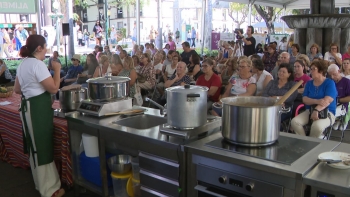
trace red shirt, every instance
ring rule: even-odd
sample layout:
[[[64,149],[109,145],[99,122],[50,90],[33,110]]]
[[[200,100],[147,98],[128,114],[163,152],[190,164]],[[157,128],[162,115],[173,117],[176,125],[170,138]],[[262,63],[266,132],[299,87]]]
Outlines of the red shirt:
[[[205,86],[209,88],[213,86],[218,87],[218,89],[214,95],[213,96],[209,96],[209,100],[214,102],[218,102],[219,100],[221,89],[221,85],[222,85],[220,77],[216,74],[214,73],[208,81],[205,79],[205,75],[204,74],[199,76],[196,82],[196,85],[203,86]]]
[[[172,41],[170,42],[167,43],[170,45],[170,50],[176,50],[176,45],[174,41]]]
[[[342,55],[342,60],[349,58],[350,58],[350,54],[348,54],[347,52]]]

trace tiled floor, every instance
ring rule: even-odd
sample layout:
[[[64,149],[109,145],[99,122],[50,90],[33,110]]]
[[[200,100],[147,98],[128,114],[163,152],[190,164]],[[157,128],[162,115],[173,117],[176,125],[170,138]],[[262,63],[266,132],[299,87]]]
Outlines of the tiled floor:
[[[0,197],[40,197],[40,194],[36,191],[30,170],[24,170],[19,168],[15,168],[8,164],[0,161]],[[80,197],[94,197],[98,195],[96,195],[88,191],[85,193],[80,194]],[[346,143],[350,143],[350,131],[346,131],[344,141]],[[73,197],[74,193],[73,189],[67,190],[65,197]],[[336,136],[340,136],[340,131],[334,131],[332,135]],[[330,138],[333,140],[339,141],[339,138]]]

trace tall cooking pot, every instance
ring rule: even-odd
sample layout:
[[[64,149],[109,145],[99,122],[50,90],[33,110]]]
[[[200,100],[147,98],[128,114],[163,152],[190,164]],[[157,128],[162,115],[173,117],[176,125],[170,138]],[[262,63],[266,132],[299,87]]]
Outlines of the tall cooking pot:
[[[79,106],[81,101],[86,99],[87,97],[87,90],[86,88],[82,88],[80,89],[63,90],[59,90],[59,100],[61,109],[67,112],[77,110]]]
[[[273,144],[279,138],[280,122],[280,117],[281,113],[286,113],[290,111],[290,109],[282,109],[282,105],[274,106],[276,99],[267,97],[229,97],[221,99],[223,105],[222,112],[222,134],[225,139],[232,143],[245,146],[261,146]]]
[[[204,125],[207,121],[207,94],[208,88],[202,86],[186,85],[184,86],[179,86],[171,87],[166,89],[167,105],[167,123],[172,126],[178,128],[184,129],[189,128],[193,128],[198,127]]]
[[[88,80],[87,79],[89,95],[88,93],[88,95],[90,100],[97,102],[105,102],[114,101],[128,97],[130,89],[129,84],[130,78],[126,77],[116,76],[106,76],[104,77],[93,78]]]

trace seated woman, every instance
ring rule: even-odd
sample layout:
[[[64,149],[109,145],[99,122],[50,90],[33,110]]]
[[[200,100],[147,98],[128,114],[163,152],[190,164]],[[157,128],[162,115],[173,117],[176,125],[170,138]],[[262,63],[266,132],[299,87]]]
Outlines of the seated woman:
[[[112,69],[111,69],[109,61],[107,56],[103,55],[99,58],[99,63],[100,65],[98,67],[97,66],[93,75],[93,78],[99,77],[103,77],[107,74],[105,73],[112,73]]]
[[[304,54],[300,54],[296,59],[297,60],[302,60],[305,66],[306,74],[309,75],[310,75],[310,65],[311,63],[308,56]],[[295,64],[291,64],[292,66]]]
[[[228,60],[225,65],[225,68],[222,70],[221,75],[222,85],[225,86],[227,85],[231,76],[237,73],[238,65],[237,60],[239,59],[236,57],[228,59]]]
[[[118,77],[119,76],[129,77],[130,78],[129,85],[130,89],[129,96],[133,99],[136,91],[135,87],[135,83],[137,78],[137,74],[135,69],[134,66],[133,60],[131,57],[127,56],[128,57],[125,57],[122,70],[118,73]]]
[[[333,43],[331,43],[330,47],[330,51],[325,53],[324,58],[324,60],[326,60],[331,63],[337,64],[339,66],[343,65],[342,64],[342,56],[339,52],[339,48],[337,44]]]
[[[255,96],[260,96],[267,85],[273,78],[271,74],[265,70],[264,64],[263,64],[262,60],[258,59],[257,59],[252,62],[253,64],[252,70],[253,76],[254,79],[255,77],[257,89]]]
[[[276,46],[274,44],[270,44],[267,49],[269,50],[263,54],[265,55],[262,58],[262,60],[264,64],[265,69],[267,72],[271,72],[274,68],[278,59],[278,52],[276,50]]]
[[[257,88],[256,85],[256,79],[252,77],[252,75],[250,71],[252,67],[252,62],[246,57],[242,58],[241,58],[239,62],[238,73],[233,75],[230,79],[228,84],[225,88],[225,92],[222,97],[223,98],[231,96],[253,96],[255,93]]]
[[[311,67],[311,72],[312,80],[308,81],[306,84],[303,95],[303,101],[306,106],[307,110],[292,119],[291,125],[294,130],[296,134],[305,136],[306,133],[303,126],[308,124],[310,120],[312,121],[310,133],[310,137],[320,137],[325,129],[334,123],[335,119],[336,101],[337,92],[335,84],[333,80],[326,77],[328,62],[323,60],[320,60],[312,62]],[[323,112],[327,111],[326,108],[328,108],[327,118],[321,119],[319,115],[321,111]],[[314,108],[310,115],[310,109],[312,105]]]
[[[310,48],[310,51],[307,56],[308,56],[310,62],[315,61],[313,60],[318,60],[323,59],[323,55],[320,52],[319,46],[316,44],[312,44]]]
[[[92,77],[97,67],[99,66],[96,58],[93,54],[89,54],[86,59],[85,65],[81,74],[78,74],[77,84],[85,84],[88,79]]]
[[[189,76],[186,73],[186,65],[184,62],[180,62],[177,64],[176,73],[171,77],[167,79],[169,80],[165,81],[164,86],[166,88],[170,87],[182,85],[181,86],[188,84],[190,84],[191,80]]]
[[[350,58],[347,58],[342,61],[341,74],[342,76],[350,79]]]
[[[172,57],[171,64],[166,65],[164,69],[163,75],[164,81],[166,81],[176,73],[177,64],[181,61],[181,57],[176,53],[174,53]]]
[[[209,88],[209,90],[207,94],[208,95],[207,106],[208,113],[211,108],[213,103],[219,101],[221,85],[221,80],[219,76],[213,72],[213,61],[210,59],[205,59],[202,64],[203,70],[204,75],[199,76],[199,77],[196,82],[196,85],[203,86],[205,86]]]
[[[0,59],[0,84],[5,84],[11,82],[12,78],[12,76],[4,61]]]
[[[267,97],[273,97],[275,98],[280,97],[286,94],[294,85],[295,84],[294,79],[294,75],[292,66],[291,66],[287,63],[281,63],[278,70],[278,78],[269,82],[266,87],[263,91],[262,96]],[[296,91],[285,101],[284,105],[286,108],[291,107],[292,107],[294,101],[297,95],[297,91]],[[291,117],[291,113],[282,113],[281,116],[281,122],[285,121],[286,120]]]
[[[195,53],[191,55],[189,59],[190,63],[187,68],[188,68],[187,76],[188,75],[194,81],[196,81],[201,74],[202,76],[203,72],[201,71],[200,62],[200,58],[198,54],[196,53]]]
[[[300,104],[303,104],[302,97],[306,83],[312,79],[307,74],[307,73],[305,64],[303,60],[296,60],[294,64],[294,81],[296,82],[300,82],[298,81],[303,80],[303,82],[301,86],[299,87],[297,91],[298,93],[293,105],[292,116],[294,116],[296,110]]]
[[[155,85],[156,81],[155,70],[151,62],[151,56],[147,53],[143,53],[143,54],[140,59],[140,61],[143,65],[138,75],[138,86],[142,89],[148,90],[152,89]]]
[[[113,54],[110,59],[110,61],[109,61],[112,72],[113,77],[114,76],[117,76],[119,72],[123,69],[123,64],[121,60],[119,55],[115,54]]]
[[[223,50],[222,55],[223,56],[219,59],[218,60],[218,64],[219,66],[225,64],[228,59],[232,57],[233,57],[233,49],[231,49],[230,44],[228,42],[224,41],[222,45],[224,47],[220,50]]]

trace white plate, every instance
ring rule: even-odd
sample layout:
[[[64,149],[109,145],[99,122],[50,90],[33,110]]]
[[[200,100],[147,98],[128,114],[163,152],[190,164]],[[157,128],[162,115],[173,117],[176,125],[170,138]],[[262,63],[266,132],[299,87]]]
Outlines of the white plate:
[[[346,160],[350,159],[350,153],[338,152],[326,152],[319,154],[318,158],[321,159],[325,159],[342,160]],[[327,164],[328,165],[331,167],[339,169],[350,169],[350,165],[346,165],[342,162],[337,163]]]

